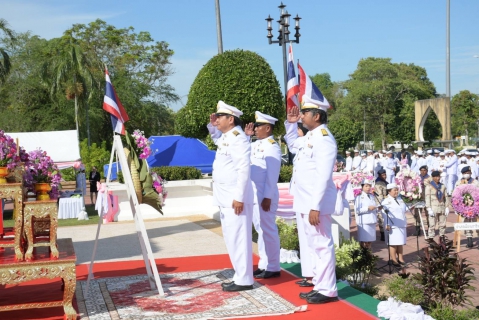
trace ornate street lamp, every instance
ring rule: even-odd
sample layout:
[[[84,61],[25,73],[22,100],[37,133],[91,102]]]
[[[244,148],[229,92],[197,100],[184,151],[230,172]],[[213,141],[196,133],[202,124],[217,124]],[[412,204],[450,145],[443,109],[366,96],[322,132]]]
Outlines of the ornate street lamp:
[[[287,72],[287,63],[286,44],[289,42],[299,43],[300,33],[299,34],[300,26],[300,18],[297,14],[293,19],[295,20],[295,29],[294,40],[290,39],[290,33],[289,29],[290,25],[290,19],[291,15],[285,10],[286,4],[285,6],[281,1],[281,5],[277,7],[280,9],[280,19],[276,22],[278,22],[278,31],[279,35],[276,40],[272,40],[273,36],[272,31],[273,30],[272,23],[274,19],[269,16],[266,20],[267,22],[267,29],[268,33],[267,36],[269,44],[277,44],[282,47],[283,58],[284,80],[284,90],[285,102],[286,104],[287,86],[288,79]]]

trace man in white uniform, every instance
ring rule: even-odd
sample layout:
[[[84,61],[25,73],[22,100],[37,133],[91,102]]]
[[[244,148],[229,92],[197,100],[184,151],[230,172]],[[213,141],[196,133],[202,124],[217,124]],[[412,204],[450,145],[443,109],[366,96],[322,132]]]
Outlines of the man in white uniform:
[[[354,156],[352,166],[352,171],[355,172],[359,171],[359,170],[361,163],[362,159],[360,155],[359,156],[359,151],[355,149],[354,152]]]
[[[243,113],[236,108],[219,101],[217,107],[217,112],[210,115],[210,122],[207,126],[213,140],[218,147],[213,165],[213,203],[219,207],[223,234],[225,242],[235,273],[232,282],[222,283],[223,291],[240,291],[253,289],[254,280],[253,275],[252,246],[252,214],[254,198],[250,176],[250,144],[249,139],[241,128],[239,118]]]
[[[375,160],[374,157],[372,150],[367,150],[367,154],[368,154],[366,162],[366,173],[369,175],[374,175]]]
[[[331,231],[332,219],[331,215],[335,209],[337,191],[332,178],[333,168],[336,160],[337,148],[336,142],[326,125],[327,121],[326,107],[320,106],[306,96],[303,96],[303,103],[301,107],[301,117],[297,107],[291,108],[287,116],[288,126],[295,126],[300,117],[303,123],[310,130],[305,137],[305,141],[294,166],[295,178],[292,182],[295,186],[293,208],[296,212],[300,212],[303,219],[305,231],[312,254],[315,274],[313,278],[314,289],[309,292],[301,293],[300,297],[310,303],[322,303],[338,301],[335,270],[335,260],[334,245]]]
[[[346,158],[345,171],[348,172],[352,171],[352,163],[353,161],[351,155],[350,156],[351,152],[350,151],[346,151]]]
[[[258,249],[260,259],[258,265],[258,269],[253,272],[254,278],[262,278],[266,279],[280,276],[280,244],[276,220],[276,211],[278,207],[279,195],[277,185],[281,162],[281,151],[273,136],[273,129],[277,119],[256,110],[254,125],[251,123],[246,126],[245,133],[249,135],[255,134],[257,140],[251,144],[251,177],[255,198],[253,210],[253,224],[258,234]]]
[[[440,156],[439,158],[440,151],[436,149],[434,151],[434,156],[432,160],[432,171],[439,171],[439,166]]]
[[[392,151],[387,151],[386,154],[386,158],[385,165],[382,167],[386,170],[387,180],[388,183],[393,183],[394,181],[395,176],[396,164],[395,160],[393,159],[393,155]]]
[[[447,192],[450,197],[451,195],[455,185],[458,178],[457,172],[458,160],[454,150],[450,149],[445,152],[449,155],[449,159],[446,165],[447,181]]]
[[[425,158],[423,156],[423,152],[422,150],[418,150],[417,153],[418,158],[417,160],[417,164],[416,168],[417,168],[416,172],[419,173],[420,173],[420,168],[424,166],[427,166],[427,162]]]
[[[431,149],[427,151],[426,164],[428,168],[428,174],[431,175],[432,171],[432,166],[433,158],[434,158],[432,154],[433,154],[433,149],[432,151]]]
[[[362,153],[361,156],[362,157],[360,166],[358,171],[365,173],[366,173],[367,169],[367,157],[366,153]]]
[[[417,172],[417,159],[418,159],[417,155],[417,151],[415,149],[414,152],[412,156],[411,157],[411,164],[410,169],[415,172]]]

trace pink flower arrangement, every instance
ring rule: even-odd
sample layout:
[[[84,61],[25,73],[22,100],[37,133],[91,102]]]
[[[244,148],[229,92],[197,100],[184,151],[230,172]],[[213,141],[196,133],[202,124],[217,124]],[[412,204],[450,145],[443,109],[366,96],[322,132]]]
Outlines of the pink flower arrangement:
[[[146,159],[150,156],[152,152],[150,147],[151,143],[144,135],[144,132],[138,129],[134,131],[132,135],[135,141],[138,151],[138,157],[141,159]]]
[[[451,200],[451,203],[455,211],[463,217],[466,218],[473,218],[479,216],[479,188],[476,187],[470,184],[464,184],[456,187],[453,192]]]
[[[5,134],[3,130],[0,130],[0,166],[5,167],[11,170],[15,168],[20,162],[24,162],[28,160],[28,157],[23,149],[24,148],[19,148],[17,155],[17,145],[14,140],[14,139],[9,136]]]
[[[342,171],[344,167],[344,163],[342,162],[338,162],[337,159],[333,168],[333,172],[342,172]]]
[[[38,150],[33,151],[28,154],[29,160],[26,166],[25,171],[24,182],[25,186],[31,190],[33,189],[33,184],[38,183],[49,183],[52,188],[50,195],[58,195],[61,178],[61,174],[56,164],[54,164],[53,160],[47,155],[46,151],[42,151],[41,149],[36,149]]]
[[[362,190],[361,185],[364,179],[365,180],[374,181],[374,176],[368,175],[367,173],[359,172],[355,172],[357,173],[353,173],[353,174],[350,181],[351,184],[353,189],[353,193],[354,197],[356,197],[361,194]]]
[[[398,186],[399,192],[403,200],[407,203],[416,201],[420,201],[422,197],[422,190],[421,179],[419,175],[415,172],[407,168],[402,169],[396,176],[395,181]]]
[[[167,189],[166,191],[165,184],[168,182],[160,177],[162,176],[157,175],[154,171],[151,175],[153,180],[153,187],[158,194],[161,206],[165,205],[166,198],[168,194]]]

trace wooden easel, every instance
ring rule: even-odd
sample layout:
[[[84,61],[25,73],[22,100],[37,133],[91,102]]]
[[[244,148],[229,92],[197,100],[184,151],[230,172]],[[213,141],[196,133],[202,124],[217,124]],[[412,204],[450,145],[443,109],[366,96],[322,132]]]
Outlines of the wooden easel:
[[[148,276],[149,283],[152,290],[157,290],[160,296],[164,296],[164,293],[158,271],[144,223],[141,213],[140,206],[134,187],[126,156],[123,149],[123,144],[119,135],[115,135],[114,138],[107,177],[106,181],[107,189],[105,192],[108,194],[108,183],[110,182],[112,165],[115,152],[122,169],[124,179],[129,200],[135,223],[137,233],[139,240],[144,261]],[[93,268],[100,230],[103,219],[100,217],[98,224],[97,232],[90,265],[89,270],[86,288],[86,295],[88,295],[90,281],[93,276]]]

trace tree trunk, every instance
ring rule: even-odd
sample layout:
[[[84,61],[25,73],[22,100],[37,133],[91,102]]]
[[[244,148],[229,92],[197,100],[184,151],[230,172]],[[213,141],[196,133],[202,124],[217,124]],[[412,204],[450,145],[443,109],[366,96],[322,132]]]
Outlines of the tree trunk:
[[[386,141],[385,126],[383,121],[380,121],[380,130],[382,146],[383,150],[386,150]]]

